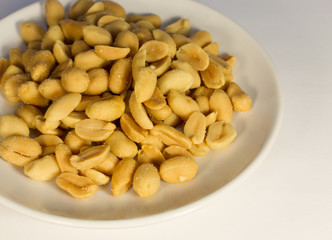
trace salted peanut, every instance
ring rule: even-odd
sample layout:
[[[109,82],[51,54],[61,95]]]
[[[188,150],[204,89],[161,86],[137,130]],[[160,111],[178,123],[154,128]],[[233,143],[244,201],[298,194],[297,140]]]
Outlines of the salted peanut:
[[[42,149],[38,142],[33,139],[26,136],[12,135],[11,135],[0,142],[0,155],[2,159],[6,160],[6,161],[18,166],[23,166],[30,162],[31,161],[38,158],[42,153]]]
[[[93,96],[83,95],[80,102],[74,109],[76,111],[85,111],[85,110],[89,103],[98,99],[100,99],[100,96],[96,95],[97,96]]]
[[[100,1],[104,4],[104,8],[107,12],[108,11],[113,15],[124,19],[126,16],[126,12],[124,8],[119,4],[113,1],[107,0],[109,1]]]
[[[156,29],[155,27],[150,21],[146,20],[141,20],[137,22],[134,24],[138,27],[148,29],[150,31],[152,31]]]
[[[209,99],[207,96],[200,96],[196,98],[196,101],[199,106],[200,110],[200,112],[204,114],[208,114],[210,110]]]
[[[94,167],[103,162],[106,158],[106,156],[110,150],[110,146],[106,145],[101,145],[99,146],[94,146],[87,149],[81,152],[77,155],[73,155],[70,157],[70,161],[71,165],[80,170],[85,170],[90,169]]]
[[[172,109],[167,105],[165,105],[165,106],[158,110],[154,109],[149,109],[151,108],[146,107],[146,109],[149,115],[154,119],[162,121],[163,120],[167,119],[172,113]]]
[[[146,49],[140,49],[134,56],[132,62],[132,71],[133,81],[135,82],[138,78],[139,73],[141,69],[146,67]]]
[[[17,74],[24,74],[24,71],[20,68],[14,65],[9,65],[3,73],[2,75],[1,84],[1,88],[3,89],[6,82],[9,78]]]
[[[106,140],[113,132],[116,126],[112,123],[103,121],[102,120],[92,119],[84,119],[75,124],[75,132],[78,136],[84,140],[89,141],[94,141],[94,142]]]
[[[143,15],[137,14],[131,14],[131,15],[127,17],[127,21],[137,23],[137,22],[142,20],[146,20],[152,23],[155,28],[159,28],[161,25],[161,19],[158,15],[154,14]]]
[[[56,184],[62,189],[67,192],[74,197],[79,199],[83,199],[91,197],[98,189],[98,186],[89,178],[84,176],[80,176],[74,173],[70,173],[66,172],[59,175],[56,179]]]
[[[100,57],[96,54],[95,50],[92,49],[78,54],[77,54],[74,59],[74,66],[83,70],[87,70],[86,71],[96,68],[101,68],[106,67],[109,63],[109,61],[105,59]]]
[[[66,70],[70,68],[73,68],[73,63],[72,59],[69,59],[57,65],[52,72],[49,78],[61,78],[62,73]]]
[[[175,126],[179,124],[180,124],[180,123],[182,120],[178,115],[173,112],[172,112],[169,117],[163,120],[163,123],[168,125],[171,126]]]
[[[1,82],[3,74],[4,74],[10,64],[9,65],[9,60],[5,58],[0,58],[0,82]]]
[[[161,92],[159,88],[156,86],[152,95],[149,100],[145,101],[144,100],[144,104],[148,109],[159,110],[165,107],[167,103],[166,104],[166,100],[164,96]]]
[[[209,146],[204,142],[200,144],[193,144],[192,146],[189,150],[191,154],[198,157],[205,156],[210,150]]]
[[[219,65],[223,70],[224,75],[226,75],[232,73],[232,67],[231,65],[227,63],[228,62],[218,56],[212,54],[208,54],[210,61],[212,61]]]
[[[83,70],[76,67],[72,68],[69,68],[64,71],[61,75],[61,83],[65,91],[73,93],[81,93],[85,92],[88,88],[90,81],[90,79],[88,73],[84,70]]]
[[[74,20],[81,16],[85,14],[88,9],[95,3],[93,0],[77,0],[69,10],[68,12],[68,16],[70,19],[74,19]]]
[[[36,50],[41,50],[41,40],[35,40],[37,41],[32,41],[27,44],[27,49]]]
[[[160,29],[156,29],[152,31],[152,32],[154,39],[160,41],[165,42],[168,46],[168,57],[169,55],[172,59],[175,55],[177,47],[175,42],[173,38],[166,32]]]
[[[58,120],[54,121],[50,121],[44,118],[43,117],[41,114],[40,116],[36,116],[35,123],[36,121],[36,128],[43,134],[58,135],[62,135],[62,130],[57,128],[60,124],[60,121]]]
[[[69,59],[71,59],[71,51],[69,47],[61,41],[57,39],[53,47],[53,52],[54,56],[58,63],[61,63]]]
[[[29,130],[28,126],[25,121],[18,117],[14,115],[10,114],[6,114],[1,116],[0,117],[0,136],[3,138],[5,138],[11,135],[16,135],[29,136],[30,131]]]
[[[71,46],[71,54],[74,58],[77,54],[90,50],[90,46],[83,40],[76,40],[76,42],[75,40]]]
[[[36,123],[35,120],[36,116],[41,115],[42,115],[42,113],[40,109],[32,105],[27,104],[23,104],[25,105],[22,105],[16,109],[15,114],[23,120],[24,120],[28,127],[28,128],[33,129],[37,128],[36,127]]]
[[[181,34],[187,36],[189,35],[191,26],[189,20],[187,19],[180,19],[175,22],[169,25],[164,28],[164,31],[170,34]]]
[[[233,106],[234,111],[238,112],[249,111],[251,108],[251,100],[250,96],[239,87],[239,85],[233,82],[231,84],[230,82],[226,92],[230,99]]]
[[[195,161],[194,159],[189,158],[182,156],[177,156],[167,160],[163,163],[161,164],[159,172],[162,180],[168,183],[174,183],[172,184],[183,183],[191,180],[196,176],[198,169],[198,165]]]
[[[89,9],[85,12],[85,16],[86,15],[93,13],[99,12],[104,10],[104,4],[101,2],[95,2],[92,6],[88,8]]]
[[[7,79],[3,79],[3,83],[2,92],[5,98],[11,102],[17,103],[21,101],[21,100],[18,94],[19,94],[18,88],[19,89],[21,85],[30,80],[29,75],[27,74],[17,74],[12,76],[11,76]]]
[[[83,146],[90,146],[91,144],[91,142],[83,139],[78,136],[75,132],[75,130],[71,130],[73,131],[68,132],[64,140],[65,144],[69,147],[73,154],[78,154]]]
[[[136,156],[138,150],[136,144],[125,135],[122,131],[116,130],[106,139],[105,143],[110,146],[110,151],[115,155],[120,158],[132,158]]]
[[[161,123],[163,124],[158,124],[153,127],[150,131],[151,134],[158,137],[165,145],[169,146],[174,145],[178,145],[188,149],[190,148],[192,144],[191,140],[187,137],[181,132],[175,128],[168,125]]]
[[[79,103],[81,99],[81,94],[77,93],[67,93],[67,94],[57,99],[51,104],[47,110],[44,115],[45,119],[46,119],[50,121],[56,121],[61,120],[70,114]]]
[[[123,194],[124,193],[131,187],[133,179],[134,174],[137,168],[137,163],[134,159],[130,158],[126,158],[126,159],[121,160],[117,165],[112,175],[111,182],[111,189],[113,196],[117,197]]]
[[[44,107],[48,105],[49,99],[47,99],[40,94],[38,90],[38,86],[40,86],[35,82],[31,81],[27,81],[20,85],[20,86],[18,89],[18,95],[21,100],[26,104],[30,104],[41,107]]]
[[[109,78],[109,74],[105,69],[101,68],[97,68],[89,71],[88,70],[88,74],[90,81],[87,90],[86,89],[85,94],[90,95],[98,95],[104,92],[108,89]]]
[[[163,150],[162,154],[166,160],[177,156],[181,156],[189,158],[194,159],[193,155],[186,149],[180,146],[174,145],[167,147]]]
[[[95,46],[95,51],[96,55],[106,60],[115,60],[124,58],[129,54],[130,50],[130,48],[121,48],[104,45],[97,45],[99,46]]]
[[[153,135],[149,133],[145,138],[144,141],[140,142],[140,146],[146,145],[150,145],[155,147],[161,151],[165,148],[165,144],[156,136]]]
[[[126,31],[130,30],[130,24],[125,21],[121,19],[118,20],[116,20],[104,26],[103,28],[110,32],[111,36],[112,34],[113,39],[115,39],[119,32]]]
[[[236,61],[236,57],[233,55],[227,55],[220,57],[227,62],[231,67],[234,67]]]
[[[167,56],[162,59],[158,61],[151,63],[149,67],[151,68],[158,77],[162,75],[167,72],[171,65],[172,61],[171,57],[169,56]]]
[[[196,101],[189,96],[187,96],[184,94],[174,90],[172,90],[168,93],[167,98],[167,100],[169,105],[173,112],[183,119],[185,120],[188,119],[191,114],[196,111],[200,111],[199,105],[198,105]]]
[[[64,42],[65,40],[65,38],[61,28],[59,25],[52,25],[54,26],[50,26],[48,30],[45,34],[42,40],[41,45],[41,49],[44,50],[53,50],[53,47],[57,40],[58,41]]]
[[[199,46],[194,43],[188,43],[178,48],[180,49],[176,52],[176,56],[178,60],[186,61],[191,64],[194,69],[198,71],[204,71],[209,65],[209,57],[207,53]]]
[[[59,22],[59,23],[64,35],[66,40],[72,41],[81,40],[83,39],[83,28],[88,25],[88,23],[77,21],[76,21],[69,19],[64,19]]]
[[[214,123],[215,121],[216,123],[217,117],[217,112],[213,112],[209,113],[209,114],[205,116],[206,120],[206,127],[207,127]]]
[[[180,92],[184,92],[188,90],[191,86],[193,82],[193,78],[192,74],[186,71],[179,69],[174,69],[167,72],[158,79],[157,85],[162,93],[163,94],[167,94],[171,90],[176,90]]]
[[[10,65],[14,65],[19,67],[23,69],[24,67],[22,60],[23,55],[25,51],[23,49],[17,48],[11,48],[9,52],[9,63]]]
[[[235,128],[230,124],[223,121],[217,121],[209,126],[205,141],[208,146],[212,149],[221,149],[226,147],[233,142],[237,135]]]
[[[132,29],[131,31],[136,34],[137,37],[139,41],[139,45],[141,46],[145,43],[151,40],[153,40],[153,36],[150,30],[149,30],[145,28],[134,28],[136,29]]]
[[[151,163],[156,166],[158,167],[162,164],[161,163],[165,161],[165,159],[163,155],[160,150],[156,146],[150,145],[142,145],[140,150],[138,151],[138,155],[137,159],[139,164],[147,163]]]
[[[63,119],[61,121],[61,127],[63,127],[67,129],[71,128],[75,128],[76,123],[78,123],[80,121],[88,118],[84,112],[77,112],[73,111],[67,116]]]
[[[39,92],[44,98],[52,100],[55,100],[60,97],[66,94],[66,92],[63,87],[61,83],[61,80],[57,79],[46,79],[40,83],[38,87],[38,90]]]
[[[24,166],[24,174],[32,179],[40,181],[48,181],[60,174],[60,169],[58,165],[54,155],[47,155],[39,159],[34,160],[28,163],[28,164]]]
[[[22,58],[22,64],[23,62],[25,72],[28,73],[30,72],[32,66],[31,65],[31,61],[33,56],[36,52],[38,50],[30,49],[25,49],[27,50],[23,53]]]
[[[203,142],[205,137],[206,125],[206,119],[204,115],[200,112],[193,112],[188,119],[185,124],[183,130],[184,134],[189,138],[190,138],[193,144],[199,144]]]
[[[132,117],[132,116],[126,113],[125,113],[121,116],[120,120],[120,124],[121,128],[128,138],[135,142],[139,143],[143,141],[146,137],[148,133],[148,131],[140,127],[135,121]]]
[[[171,35],[176,45],[177,49],[178,49],[182,46],[188,43],[190,43],[193,41],[190,38],[185,36],[181,34],[173,34]]]
[[[212,38],[211,34],[207,31],[202,31],[202,30],[194,33],[191,37],[192,41],[199,46],[203,48],[204,47],[211,43],[213,39]]]
[[[209,44],[204,47],[203,46],[203,50],[204,50],[209,54],[211,54],[217,56],[219,53],[219,43],[215,42],[213,42]]]
[[[65,18],[65,10],[63,5],[57,0],[47,0],[45,3],[45,8],[46,14],[45,12],[46,17],[46,21],[48,26],[58,25],[56,24],[60,23],[58,22]]]
[[[38,24],[34,22],[24,22],[26,23],[22,23],[20,28],[22,40],[27,43],[33,41],[41,41],[45,33],[45,30]]]
[[[137,168],[133,177],[133,188],[136,193],[141,197],[144,198],[149,197],[153,195],[159,190],[160,184],[160,177],[158,171],[158,170],[153,164],[149,163],[144,163]]]
[[[106,11],[99,11],[97,12],[92,13],[88,14],[85,14],[77,19],[77,21],[81,21],[87,23],[89,25],[97,25],[98,21],[102,16],[109,15],[110,13]]]
[[[148,115],[142,103],[139,103],[136,99],[135,92],[132,92],[129,101],[129,108],[132,115],[138,125],[144,129],[151,129],[153,128],[153,124]]]
[[[211,89],[204,86],[199,86],[201,87],[196,88],[193,94],[192,95],[193,98],[197,100],[198,98],[204,96],[202,97],[206,97],[210,98],[210,97],[214,91],[214,89]]]
[[[82,170],[81,173],[82,175],[87,177],[91,179],[96,185],[105,185],[110,181],[110,177],[94,169],[85,169],[87,170]]]
[[[104,173],[104,174],[109,176],[113,174],[115,168],[119,161],[119,160],[113,153],[109,152],[108,153],[104,161],[93,168],[100,172]]]
[[[49,146],[55,146],[60,144],[64,142],[63,141],[60,137],[52,135],[43,134],[33,139],[36,140],[42,147]]]
[[[67,172],[78,174],[78,169],[77,169],[71,165],[70,160],[71,155],[72,157],[72,153],[69,147],[66,145],[62,143],[61,143],[57,145],[55,149],[55,156],[60,169],[62,173]]]
[[[233,107],[230,99],[226,93],[226,92],[221,89],[218,89],[213,92],[209,100],[210,107],[210,111],[217,112],[217,121],[225,121],[226,123],[230,123],[232,122],[233,114]]]
[[[108,84],[111,91],[116,94],[120,94],[124,92],[130,87],[132,80],[131,70],[131,66],[132,60],[129,58],[125,58],[117,60],[113,65],[112,65],[109,76]]]
[[[55,65],[56,60],[54,56],[51,51],[47,50],[42,50],[38,51],[32,56],[31,63],[30,71],[31,79],[36,82],[40,82],[49,77]]]
[[[171,68],[174,69],[180,69],[185,71],[193,75],[193,81],[190,87],[190,89],[196,88],[200,86],[201,84],[201,78],[199,74],[189,63],[185,61],[175,60],[176,61],[172,61]]]
[[[149,100],[152,96],[156,87],[157,83],[157,76],[153,70],[149,67],[145,67],[140,70],[135,80],[134,90],[136,98],[136,101],[139,103]]]
[[[160,60],[165,57],[167,56],[169,47],[168,44],[162,41],[155,40],[151,40],[146,42],[139,48],[142,49],[146,49],[146,61],[150,62],[154,62]]]
[[[114,95],[107,97],[98,99],[88,104],[87,108],[86,108],[85,112],[89,118],[101,120],[106,121],[113,121],[121,117],[125,110],[125,103],[121,97],[116,95]]]
[[[200,72],[201,78],[204,83],[205,86],[209,88],[216,89],[218,89],[222,87],[225,83],[225,78],[223,69],[220,65],[213,61],[210,61],[208,66],[205,70]]]
[[[129,48],[130,50],[129,54],[126,56],[130,57],[134,56],[137,52],[139,47],[139,40],[136,34],[130,31],[122,31],[118,33],[114,41],[114,47],[123,48]]]
[[[98,19],[97,24],[97,26],[102,27],[103,27],[108,24],[114,21],[122,19],[113,15],[105,15],[103,16],[102,16]]]
[[[100,27],[92,25],[87,26],[83,27],[83,38],[86,43],[91,46],[102,45],[111,45],[113,41],[112,38],[111,34],[106,30]]]

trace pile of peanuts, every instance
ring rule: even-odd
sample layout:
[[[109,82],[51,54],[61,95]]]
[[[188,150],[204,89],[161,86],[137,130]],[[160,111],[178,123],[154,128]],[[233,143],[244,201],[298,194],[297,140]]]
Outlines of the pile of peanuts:
[[[67,14],[63,5],[57,0],[46,0],[45,7],[47,30],[34,22],[21,23],[21,37],[26,45],[25,49],[14,48],[9,51],[9,58],[0,58],[0,74],[2,95],[10,102],[20,103],[14,114],[0,115],[0,156],[11,164],[24,167],[24,174],[32,179],[42,181],[56,180],[56,184],[75,198],[88,198],[96,192],[99,186],[110,183],[111,194],[118,197],[132,187],[139,197],[149,197],[158,191],[161,181],[172,183],[187,182],[196,176],[199,167],[194,157],[206,155],[210,149],[222,149],[232,143],[237,134],[232,124],[233,112],[249,111],[251,107],[251,98],[234,82],[232,70],[236,58],[231,55],[219,56],[219,44],[213,41],[209,31],[198,31],[192,34],[189,19],[180,19],[161,29],[161,18],[154,14],[143,15],[135,14],[127,15],[124,8],[116,2],[108,1],[79,0],[72,5]]]

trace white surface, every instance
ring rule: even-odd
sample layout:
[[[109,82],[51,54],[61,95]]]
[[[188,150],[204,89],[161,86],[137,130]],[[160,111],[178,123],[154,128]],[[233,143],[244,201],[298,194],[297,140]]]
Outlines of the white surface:
[[[332,165],[330,149],[332,129],[330,122],[332,115],[330,108],[332,101],[330,94],[332,89],[332,46],[331,16],[332,2],[320,0],[310,3],[297,0],[289,1],[283,0],[266,2],[261,0],[243,1],[205,1],[200,1],[220,11],[241,25],[262,44],[274,62],[283,86],[284,106],[284,119],[279,137],[269,154],[252,175],[235,188],[210,205],[187,215],[166,222],[144,227],[120,230],[97,230],[70,228],[47,223],[24,216],[0,205],[0,239],[7,239],[88,239],[100,237],[108,237],[118,239],[203,239],[332,239]],[[0,18],[34,1],[1,1]]]

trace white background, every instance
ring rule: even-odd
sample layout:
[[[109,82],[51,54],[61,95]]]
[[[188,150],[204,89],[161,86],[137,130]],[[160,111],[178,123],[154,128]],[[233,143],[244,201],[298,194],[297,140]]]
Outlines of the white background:
[[[281,81],[284,106],[284,117],[280,133],[271,151],[253,174],[239,185],[208,206],[172,220],[144,227],[112,230],[105,229],[101,230],[71,228],[40,221],[20,214],[0,205],[0,239],[81,239],[172,239],[244,239],[248,240],[253,239],[280,239],[323,240],[332,239],[332,95],[332,0],[303,1],[299,0],[280,0],[276,1],[256,0],[197,0],[216,9],[241,25],[265,48],[275,65]],[[0,0],[0,19],[37,0]]]

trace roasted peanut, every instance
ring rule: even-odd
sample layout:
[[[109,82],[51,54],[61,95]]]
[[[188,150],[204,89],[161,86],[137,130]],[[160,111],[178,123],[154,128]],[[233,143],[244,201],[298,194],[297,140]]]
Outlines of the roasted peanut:
[[[165,57],[167,56],[169,47],[168,48],[168,44],[164,42],[156,40],[152,40],[145,42],[141,47],[140,49],[146,49],[146,61],[150,62],[154,62],[160,60]]]
[[[98,100],[96,99],[100,99],[100,96],[97,95],[93,96],[83,95],[80,102],[74,109],[76,111],[85,111],[86,107],[93,101]]]
[[[192,143],[190,139],[188,138],[181,132],[175,128],[167,125],[165,124],[156,124],[150,131],[151,134],[158,137],[164,144],[168,146],[173,145],[177,145],[182,146],[187,149],[191,148]]]
[[[192,155],[199,157],[206,155],[210,150],[209,146],[204,142],[203,143],[195,145],[196,144],[192,144],[192,146],[189,150]]]
[[[98,99],[89,103],[85,111],[85,112],[89,118],[96,119],[106,121],[113,121],[121,117],[125,110],[125,104],[123,100],[120,96],[115,95],[111,95],[111,96],[103,98]]]
[[[91,142],[87,140],[85,140],[79,137],[75,132],[75,130],[71,130],[73,131],[68,132],[64,140],[65,144],[69,147],[73,154],[78,154],[83,146],[90,146],[91,144]]]
[[[121,195],[128,190],[131,186],[133,181],[133,177],[136,169],[137,167],[137,163],[134,159],[128,158],[121,160],[117,165],[113,173],[111,180],[111,188],[113,196],[117,197]]]
[[[164,31],[170,34],[181,34],[187,36],[189,35],[191,26],[190,23],[191,22],[187,19],[180,19],[175,22],[169,25],[164,28]]]
[[[178,48],[180,49],[176,52],[176,56],[178,60],[186,61],[191,64],[191,65],[195,70],[199,71],[203,71],[208,68],[209,62],[209,57],[207,53],[200,47],[197,45],[193,43],[188,43]]]
[[[30,75],[32,80],[36,82],[40,82],[49,77],[55,65],[56,60],[54,56],[51,51],[47,50],[41,50],[39,51],[38,51],[34,54],[33,55],[31,59]]]
[[[158,79],[157,85],[162,93],[166,94],[171,90],[176,90],[180,92],[184,92],[190,88],[193,82],[193,76],[189,72],[179,69],[175,69],[167,72]]]
[[[173,61],[172,60],[171,67],[173,69],[180,69],[185,71],[189,73],[193,76],[193,80],[191,85],[190,87],[191,89],[199,87],[201,84],[201,78],[199,74],[188,62],[177,60]]]
[[[10,114],[8,114],[0,116],[0,136],[3,138],[5,138],[11,135],[16,135],[29,136],[30,131],[29,130],[28,126],[25,121],[18,117],[14,115]]]
[[[173,145],[164,149],[162,153],[163,153],[163,155],[166,160],[172,158],[172,157],[181,156],[187,157],[193,159],[194,159],[193,155],[186,149],[180,146],[174,145]]]
[[[30,81],[26,81],[19,86],[18,91],[18,95],[21,100],[26,104],[31,104],[36,106],[43,107],[47,106],[49,102],[49,99],[47,99],[40,94],[38,90],[38,86],[39,86],[36,82]]]
[[[167,98],[167,100],[169,105],[173,112],[185,120],[188,119],[191,114],[196,111],[200,111],[199,105],[189,96],[184,95],[184,94],[174,90],[172,90],[168,93]]]
[[[17,103],[21,101],[21,99],[19,96],[19,90],[20,86],[30,80],[29,75],[27,74],[18,74],[11,76],[7,79],[4,79],[3,81],[3,85],[2,92],[5,98],[11,102]]]
[[[19,166],[23,166],[30,162],[31,161],[38,158],[42,153],[42,149],[38,142],[33,139],[26,136],[11,135],[0,142],[0,156],[5,160],[15,165]]]
[[[54,155],[47,155],[39,159],[33,160],[24,166],[24,174],[32,179],[40,181],[48,181],[60,174],[60,172],[61,172]]]
[[[10,65],[14,65],[19,67],[23,69],[24,66],[22,60],[23,55],[25,51],[22,49],[18,48],[14,48],[9,51],[9,63]]]
[[[69,128],[75,128],[76,123],[78,123],[80,121],[88,118],[84,112],[79,112],[73,111],[67,116],[63,119],[61,121],[61,127],[68,129]]]
[[[45,30],[38,24],[34,22],[26,22],[22,24],[21,25],[21,34],[22,38],[26,43],[34,41],[42,40],[43,37],[45,33]]]
[[[109,63],[110,62],[105,59],[100,57],[96,54],[95,50],[92,49],[78,54],[77,54],[74,59],[74,66],[76,67],[87,71],[95,68],[99,68],[106,67]]]
[[[210,110],[216,112],[217,112],[217,121],[224,121],[228,123],[232,123],[233,113],[233,107],[231,101],[228,96],[222,89],[218,89],[213,92],[209,100]]]
[[[23,104],[25,105],[21,105],[18,109],[17,107],[15,114],[19,117],[26,122],[27,126],[31,129],[35,129],[36,128],[36,124],[35,120],[36,116],[41,115],[42,115],[42,112],[36,107],[32,105],[27,104]]]
[[[171,65],[172,60],[171,57],[167,56],[162,59],[158,61],[151,63],[149,67],[151,68],[158,77],[162,75],[167,72],[169,68]]]
[[[217,55],[219,54],[219,43],[215,42],[213,42],[209,44],[202,48],[209,54],[218,56]]]
[[[119,161],[119,160],[113,153],[109,152],[108,153],[104,161],[93,168],[103,173],[108,176],[112,175],[115,168]]]
[[[148,163],[144,163],[137,168],[133,177],[133,188],[136,193],[141,197],[144,198],[149,197],[153,195],[159,190],[160,184],[160,177],[158,171],[158,169],[152,164]]]
[[[201,47],[205,47],[206,46],[212,42],[212,38],[211,34],[207,31],[196,31],[191,37],[192,41],[196,44]]]
[[[197,173],[198,169],[198,164],[193,159],[182,156],[178,156],[169,159],[162,163],[160,167],[160,171],[159,171],[161,179],[169,183],[183,183],[189,181],[195,177]]]
[[[206,87],[214,89],[218,89],[222,87],[225,83],[225,78],[223,70],[223,68],[219,65],[213,61],[210,61],[208,66],[206,70],[200,72],[201,77],[203,82]]]
[[[166,106],[167,103],[166,102],[164,95],[163,95],[158,87],[155,87],[153,94],[150,99],[144,102],[144,104],[147,108],[157,110],[159,110]]]
[[[59,187],[74,197],[80,199],[82,199],[90,197],[98,190],[98,186],[94,184],[94,182],[89,178],[84,176],[80,176],[74,173],[66,173],[68,172],[60,174],[56,179],[56,182]]]
[[[110,181],[110,177],[94,169],[85,169],[87,170],[82,170],[81,173],[82,175],[87,177],[91,179],[96,185],[105,185]]]
[[[193,112],[189,117],[184,126],[183,131],[185,135],[189,138],[190,138],[194,145],[195,144],[199,144],[203,142],[205,137],[206,125],[206,119],[204,115],[200,112]]]
[[[124,58],[116,61],[112,66],[110,71],[109,82],[109,87],[112,92],[116,94],[120,94],[122,93],[130,87],[132,79],[131,70],[131,66],[132,60],[129,58]]]
[[[86,119],[79,121],[75,126],[75,132],[78,136],[84,140],[91,141],[102,141],[108,138],[113,132],[115,128],[115,126],[113,123],[107,122],[101,120],[93,119]]]
[[[172,58],[175,56],[176,50],[176,45],[172,37],[166,32],[159,29],[156,29],[152,31],[152,32],[154,39],[160,41],[165,42],[168,46],[168,56]]]
[[[83,28],[88,25],[87,23],[76,21],[69,19],[64,19],[59,22],[59,23],[62,30],[66,39],[70,41],[82,40],[83,38]]]
[[[71,52],[70,48],[66,44],[59,40],[56,40],[56,41],[53,46],[53,53],[55,58],[58,63],[61,63],[66,61],[70,59],[71,59]]]
[[[61,97],[60,97],[53,102],[49,107],[45,113],[44,118],[50,121],[56,121],[61,120],[70,114],[79,103],[81,99],[81,94],[77,93],[68,93]]]
[[[193,41],[190,38],[185,36],[181,34],[173,34],[171,35],[176,45],[177,49],[184,45],[188,43],[190,43]]]
[[[164,144],[158,137],[151,134],[148,134],[144,140],[143,142],[140,142],[140,146],[146,145],[150,145],[155,147],[161,151],[165,148],[165,145]]]
[[[44,98],[52,100],[55,100],[62,96],[66,94],[66,92],[62,85],[61,80],[57,79],[46,79],[40,83],[38,87],[38,90],[39,92]]]
[[[144,129],[151,129],[153,128],[153,124],[149,117],[148,116],[144,107],[142,103],[139,103],[136,99],[135,92],[132,92],[129,101],[129,105],[130,111],[137,124]]]
[[[91,46],[102,45],[111,45],[113,41],[111,34],[106,30],[100,27],[92,25],[88,25],[83,27],[83,38],[86,43]]]
[[[57,162],[62,173],[65,172],[69,172],[73,173],[78,174],[78,170],[74,167],[72,166],[70,162],[70,158],[72,155],[72,153],[69,147],[66,145],[62,143],[61,143],[57,145],[55,149],[55,154]]]
[[[122,31],[118,33],[114,41],[114,46],[120,48],[129,48],[130,50],[129,54],[126,56],[130,57],[134,56],[137,52],[139,47],[139,40],[136,34],[130,31]]]
[[[232,103],[234,111],[239,112],[245,111],[249,111],[251,108],[251,100],[250,96],[239,87],[239,85],[233,82],[231,84],[230,82],[226,92],[230,99]]]
[[[85,94],[92,95],[98,95],[104,92],[108,89],[109,78],[109,74],[108,73],[105,69],[101,68],[98,68],[88,71],[88,75],[90,80],[87,90],[86,89]]]
[[[57,127],[60,125],[60,121],[59,120],[55,120],[55,121],[45,119],[42,115],[38,115],[40,116],[36,116],[35,120],[36,124],[36,128],[43,134],[58,135],[62,135],[62,130]]]
[[[155,146],[151,145],[142,145],[140,150],[138,152],[138,158],[137,156],[138,163],[142,164],[143,163],[151,163],[158,167],[162,164],[161,163],[165,161],[165,159],[163,155],[159,149]]]
[[[65,10],[62,4],[57,0],[47,0],[45,3],[46,19],[48,26],[58,25],[56,24],[60,23],[58,22],[65,18]]]
[[[135,121],[132,117],[132,116],[126,113],[125,113],[121,116],[120,121],[121,128],[128,138],[129,138],[133,141],[138,143],[144,141],[144,140],[148,133],[148,131],[140,127]]]
[[[151,41],[149,40],[153,40],[153,36],[150,30],[149,30],[145,28],[133,28],[131,31],[136,34],[137,37],[139,41],[139,45],[141,46],[146,42]]]
[[[157,82],[157,76],[151,68],[147,67],[145,67],[140,70],[135,80],[134,90],[136,98],[136,101],[139,103],[149,100],[152,96],[154,92]]]
[[[77,40],[75,41],[74,41],[71,47],[71,54],[74,58],[77,54],[90,50],[90,46],[86,43],[85,42],[84,40]]]
[[[171,108],[167,105],[165,105],[165,106],[158,110],[148,108],[148,106],[146,109],[148,113],[153,119],[160,120],[164,120],[168,118],[172,113],[172,112]]]
[[[64,71],[61,75],[61,83],[64,89],[68,92],[77,93],[81,93],[85,92],[88,88],[90,81],[89,75],[88,75],[86,71],[78,68],[69,68]]]
[[[122,131],[116,130],[105,140],[106,144],[110,146],[110,151],[115,155],[120,158],[132,158],[136,156],[138,151],[137,146],[134,142],[127,137]]]
[[[237,135],[235,128],[230,124],[222,121],[217,121],[209,126],[205,141],[208,146],[212,149],[221,149],[226,147],[232,142],[233,142]]]
[[[117,20],[116,20],[104,26],[103,28],[110,32],[114,40],[116,38],[117,34],[123,31],[131,30],[130,29],[130,24],[125,21],[121,19]]]
[[[146,20],[150,22],[154,25],[155,28],[159,28],[161,25],[161,19],[158,15],[154,14],[145,15],[135,14],[131,14],[127,19],[128,22],[137,22],[141,20]]]
[[[94,146],[87,149],[81,152],[77,155],[73,155],[70,157],[70,161],[71,165],[80,170],[85,170],[90,169],[98,165],[103,162],[106,158],[107,155],[110,150],[110,146],[106,145],[101,145],[99,146]]]

